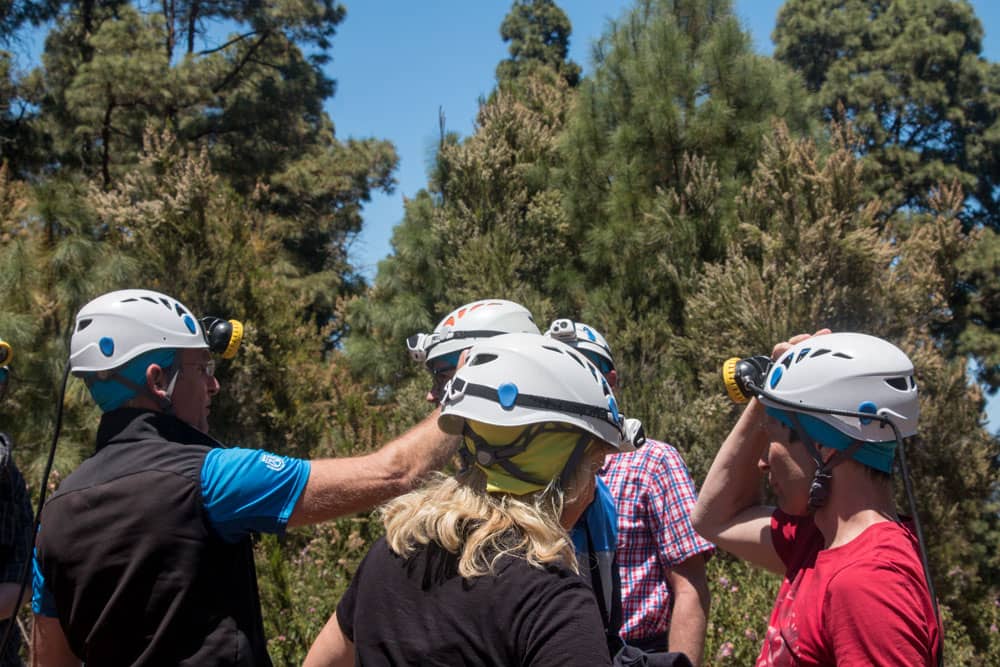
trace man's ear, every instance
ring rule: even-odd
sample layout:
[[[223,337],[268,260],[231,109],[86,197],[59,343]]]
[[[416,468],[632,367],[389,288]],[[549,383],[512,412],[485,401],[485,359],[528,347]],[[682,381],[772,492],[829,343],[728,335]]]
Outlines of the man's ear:
[[[167,399],[167,391],[168,381],[167,374],[163,368],[156,364],[150,364],[146,370],[146,379],[147,389],[154,395]]]
[[[611,369],[605,376],[608,383],[612,390],[616,390],[618,383],[618,377],[616,369]]]

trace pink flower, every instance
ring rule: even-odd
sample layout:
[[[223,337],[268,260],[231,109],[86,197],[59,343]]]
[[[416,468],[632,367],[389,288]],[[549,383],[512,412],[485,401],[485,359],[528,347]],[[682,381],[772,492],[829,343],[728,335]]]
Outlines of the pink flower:
[[[721,659],[731,657],[734,651],[734,646],[732,642],[727,641],[721,645],[717,656]]]

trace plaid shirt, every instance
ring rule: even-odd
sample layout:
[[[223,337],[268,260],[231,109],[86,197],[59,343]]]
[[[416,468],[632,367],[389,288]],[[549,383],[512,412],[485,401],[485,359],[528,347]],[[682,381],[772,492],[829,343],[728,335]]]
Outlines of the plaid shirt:
[[[621,634],[624,639],[634,641],[661,636],[666,637],[671,615],[672,595],[667,579],[667,572],[674,566],[699,553],[710,554],[714,547],[695,532],[690,522],[690,513],[696,500],[695,487],[687,468],[676,449],[667,444],[648,439],[644,446],[635,452],[608,456],[606,467],[600,473],[616,500],[618,515],[618,547],[617,556],[621,578],[624,621]]]

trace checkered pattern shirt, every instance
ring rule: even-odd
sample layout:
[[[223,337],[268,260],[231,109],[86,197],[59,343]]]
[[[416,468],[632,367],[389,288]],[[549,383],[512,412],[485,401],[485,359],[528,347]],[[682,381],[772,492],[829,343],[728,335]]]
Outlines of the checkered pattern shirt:
[[[600,473],[616,501],[618,516],[618,544],[617,557],[621,576],[624,623],[621,634],[624,639],[633,641],[666,635],[670,623],[672,596],[666,573],[674,566],[699,553],[709,553],[715,548],[695,532],[690,521],[690,513],[696,500],[696,490],[688,470],[676,449],[667,444],[648,439],[644,446],[635,452],[608,456],[606,467]]]

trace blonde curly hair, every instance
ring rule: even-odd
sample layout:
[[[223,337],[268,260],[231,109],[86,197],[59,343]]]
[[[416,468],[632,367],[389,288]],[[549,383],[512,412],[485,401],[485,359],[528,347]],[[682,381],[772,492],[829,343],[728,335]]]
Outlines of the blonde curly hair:
[[[545,489],[520,496],[486,491],[486,475],[475,466],[450,476],[439,473],[421,488],[390,501],[380,509],[389,547],[397,556],[408,557],[419,546],[434,542],[447,551],[458,556],[458,573],[466,579],[493,573],[495,564],[504,556],[520,557],[539,569],[550,563],[557,563],[579,572],[573,545],[560,520],[565,506],[579,499],[612,447],[598,440],[592,440],[576,468],[565,477],[564,489],[555,478]]]

